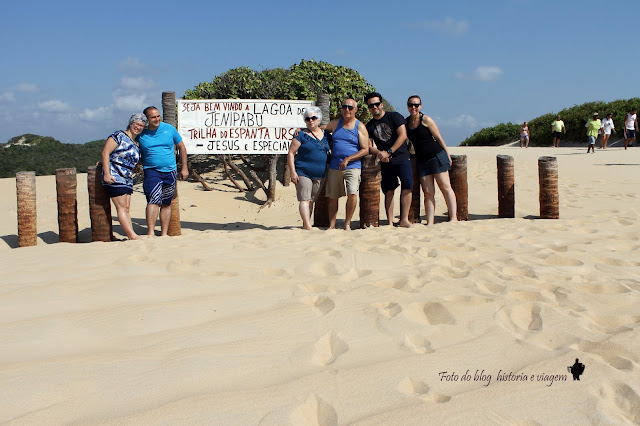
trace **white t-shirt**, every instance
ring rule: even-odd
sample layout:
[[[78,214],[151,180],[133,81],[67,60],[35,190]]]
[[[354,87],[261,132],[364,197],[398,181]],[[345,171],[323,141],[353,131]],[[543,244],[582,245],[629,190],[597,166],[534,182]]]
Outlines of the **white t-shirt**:
[[[635,128],[636,114],[632,114],[628,113],[626,116],[625,123],[625,128],[629,130],[634,130]]]
[[[612,119],[604,118],[606,119],[602,120],[601,127],[603,130],[604,134],[609,135],[611,134],[612,129],[614,129],[614,123]]]

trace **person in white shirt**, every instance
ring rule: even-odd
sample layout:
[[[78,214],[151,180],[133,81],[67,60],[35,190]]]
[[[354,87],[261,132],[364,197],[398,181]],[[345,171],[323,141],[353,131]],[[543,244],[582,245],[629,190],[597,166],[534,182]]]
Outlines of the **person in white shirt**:
[[[607,147],[608,140],[610,136],[612,131],[616,133],[612,117],[612,113],[608,113],[604,119],[601,124],[602,135],[600,143],[600,149],[606,149]]]
[[[626,150],[629,145],[635,140],[638,129],[637,112],[637,108],[633,108],[630,113],[627,114],[624,121],[625,125],[624,130],[625,138],[624,149]]]

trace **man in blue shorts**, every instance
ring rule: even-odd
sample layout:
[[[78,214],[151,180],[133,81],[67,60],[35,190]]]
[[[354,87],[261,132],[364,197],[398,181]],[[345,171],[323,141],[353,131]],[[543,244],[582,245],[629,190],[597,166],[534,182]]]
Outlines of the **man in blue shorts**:
[[[411,227],[408,217],[411,204],[413,183],[413,174],[407,140],[407,136],[404,117],[396,112],[385,112],[380,93],[375,92],[365,95],[365,101],[373,117],[366,125],[371,142],[370,153],[377,156],[381,162],[381,189],[385,196],[385,208],[389,225],[393,226],[394,194],[395,190],[400,184],[401,188],[400,201],[400,220],[398,225],[402,227]]]
[[[159,212],[161,227],[161,236],[167,236],[171,214],[171,201],[175,193],[177,174],[177,168],[174,147],[178,148],[181,161],[180,177],[184,180],[188,176],[187,153],[186,148],[179,133],[172,125],[161,122],[161,116],[159,111],[156,107],[150,106],[143,111],[149,121],[148,126],[138,137],[144,173],[144,180],[143,187],[147,199],[146,218],[148,229],[148,236],[155,236],[154,231]]]

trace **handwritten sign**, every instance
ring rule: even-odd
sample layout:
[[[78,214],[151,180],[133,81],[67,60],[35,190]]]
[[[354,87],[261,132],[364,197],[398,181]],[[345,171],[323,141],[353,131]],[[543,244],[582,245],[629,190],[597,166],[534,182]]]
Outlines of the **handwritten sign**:
[[[178,100],[178,130],[182,137],[189,154],[287,154],[294,131],[305,126],[302,114],[305,108],[314,105],[314,101],[300,100]]]

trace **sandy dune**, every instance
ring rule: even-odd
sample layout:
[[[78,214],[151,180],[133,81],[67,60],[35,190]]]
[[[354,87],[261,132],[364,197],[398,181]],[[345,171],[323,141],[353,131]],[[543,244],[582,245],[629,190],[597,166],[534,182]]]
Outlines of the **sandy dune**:
[[[444,201],[437,196],[437,225],[428,227],[301,231],[294,187],[279,187],[276,205],[258,212],[264,194],[241,194],[217,175],[208,176],[216,190],[205,193],[197,183],[179,183],[183,236],[111,243],[57,244],[55,177],[37,177],[39,246],[17,249],[15,179],[0,180],[4,200],[0,213],[0,424],[317,424],[640,424],[640,149],[611,149],[587,155],[584,148],[453,148],[451,152],[468,156],[470,221],[461,223],[444,223]],[[537,158],[546,155],[557,155],[560,175],[560,220],[539,220]],[[497,219],[496,154],[515,156],[516,219]],[[90,240],[85,175],[78,175],[81,240]],[[137,191],[131,207],[137,232],[144,233],[144,196]],[[567,369],[578,358],[587,367],[579,382],[573,380]],[[344,218],[344,200],[337,217]]]

